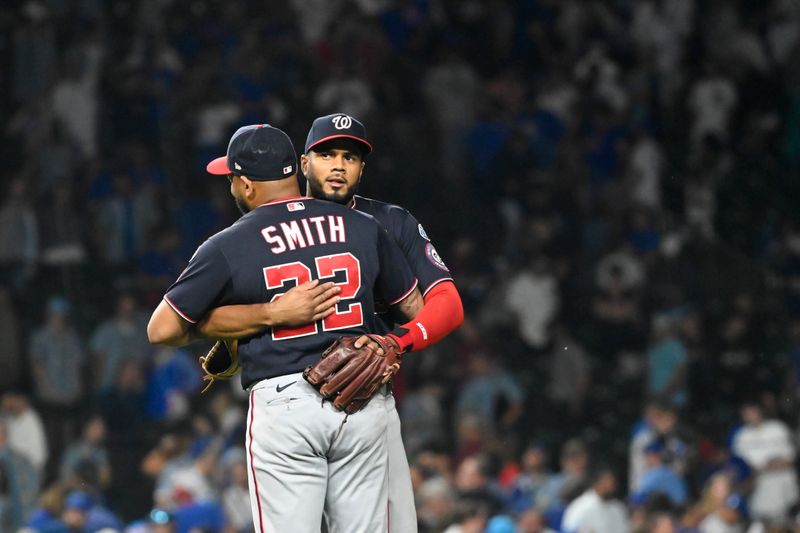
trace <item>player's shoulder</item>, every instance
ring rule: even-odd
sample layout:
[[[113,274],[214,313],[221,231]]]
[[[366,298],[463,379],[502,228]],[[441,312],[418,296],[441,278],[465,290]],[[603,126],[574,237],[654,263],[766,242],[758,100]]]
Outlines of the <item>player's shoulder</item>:
[[[375,218],[373,214],[369,212],[359,211],[351,208],[351,207],[327,200],[317,199],[312,199],[310,203],[315,211],[322,213],[338,216],[343,216],[347,219],[358,221],[370,221],[374,222]]]
[[[396,204],[394,204],[358,195],[353,196],[353,203],[352,208],[358,211],[370,214],[389,214],[405,216],[411,216],[410,212],[405,208]]]
[[[203,245],[213,245],[219,247],[224,247],[227,242],[236,240],[239,228],[245,224],[244,217],[242,217],[230,225],[224,228],[207,238]]]
[[[370,214],[388,227],[393,227],[397,225],[409,224],[418,225],[416,220],[409,210],[399,205],[381,201],[356,195],[354,199],[353,209],[361,212]]]

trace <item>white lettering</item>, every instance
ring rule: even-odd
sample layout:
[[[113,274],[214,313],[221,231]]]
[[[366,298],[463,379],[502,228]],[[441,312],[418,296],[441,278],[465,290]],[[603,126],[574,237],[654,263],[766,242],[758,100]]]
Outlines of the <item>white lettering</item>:
[[[416,322],[416,324],[419,328],[423,336],[423,340],[428,340],[428,334],[426,329],[422,323],[418,322]]]
[[[276,226],[269,226],[269,227],[262,229],[261,233],[265,240],[270,244],[274,245],[271,249],[272,253],[278,254],[282,253],[286,250],[286,246],[283,240],[280,236],[276,235],[272,235],[270,234],[277,231]]]
[[[325,235],[322,225],[325,217],[323,216],[318,216],[308,219],[315,224],[320,244],[326,244],[327,241]]]
[[[299,226],[296,221],[292,220],[289,224],[285,223],[281,223],[280,225],[290,250],[295,250],[297,246],[306,247],[306,244]]]
[[[322,226],[325,216],[317,216],[309,219],[309,221],[315,224],[317,231],[318,239],[320,244],[326,244],[327,240]]]
[[[314,246],[315,242],[312,236],[308,221],[308,219],[303,218],[301,221],[307,241],[308,246]]]
[[[330,232],[331,242],[346,242],[345,234],[345,230],[343,218],[342,216],[328,216],[329,228]]]

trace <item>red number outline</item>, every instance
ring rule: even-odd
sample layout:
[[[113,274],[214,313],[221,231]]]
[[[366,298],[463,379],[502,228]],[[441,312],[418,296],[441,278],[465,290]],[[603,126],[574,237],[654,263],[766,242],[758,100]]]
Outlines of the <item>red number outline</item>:
[[[343,301],[355,298],[361,288],[361,274],[360,261],[352,254],[348,252],[316,257],[315,263],[320,280],[335,276],[336,272],[345,272],[345,282],[335,284],[341,287],[340,297]],[[347,305],[347,311],[339,312],[338,303],[334,313],[322,320],[322,331],[332,331],[356,327],[364,324],[362,303],[357,301]],[[344,265],[338,267],[335,263],[342,263],[341,259],[345,259]],[[357,284],[353,289],[353,278],[356,278]],[[347,260],[347,255],[352,260]],[[348,317],[358,318],[354,320]]]
[[[342,288],[340,293],[341,303],[347,304],[347,311],[340,312],[337,306],[332,314],[321,320],[323,332],[359,327],[364,323],[362,303],[357,301],[349,303],[345,302],[356,297],[361,288],[361,272],[360,261],[350,252],[336,254],[315,257],[315,266],[320,280],[334,277],[337,272],[344,272],[345,281],[335,284]],[[312,276],[311,269],[299,260],[263,268],[263,272],[267,290],[281,289],[287,282],[294,281],[296,286],[311,280]],[[278,341],[304,337],[319,333],[319,321],[307,325],[294,327],[275,327],[272,331],[272,341]],[[270,301],[278,300],[285,292],[274,294]]]

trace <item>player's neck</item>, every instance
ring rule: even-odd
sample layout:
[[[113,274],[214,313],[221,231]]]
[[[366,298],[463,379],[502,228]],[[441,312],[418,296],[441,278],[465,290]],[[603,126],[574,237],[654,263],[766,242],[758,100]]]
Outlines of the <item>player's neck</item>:
[[[253,208],[272,202],[283,199],[302,196],[295,176],[294,175],[283,180],[260,182],[257,187],[257,193],[253,199]]]

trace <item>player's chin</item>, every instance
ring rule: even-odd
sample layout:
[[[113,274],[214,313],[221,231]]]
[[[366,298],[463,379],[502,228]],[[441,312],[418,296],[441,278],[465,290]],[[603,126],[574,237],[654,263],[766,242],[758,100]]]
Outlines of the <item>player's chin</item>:
[[[325,191],[325,199],[329,201],[340,203],[345,203],[350,200],[353,195],[348,188],[342,188],[334,190],[326,187]]]

